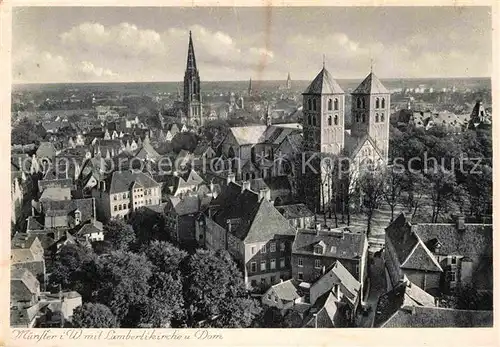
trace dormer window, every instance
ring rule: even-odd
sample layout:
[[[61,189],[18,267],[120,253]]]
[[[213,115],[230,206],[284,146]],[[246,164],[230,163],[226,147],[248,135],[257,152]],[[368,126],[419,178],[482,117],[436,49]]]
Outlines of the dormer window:
[[[323,247],[319,245],[315,246],[314,247],[313,253],[316,254],[323,254]]]

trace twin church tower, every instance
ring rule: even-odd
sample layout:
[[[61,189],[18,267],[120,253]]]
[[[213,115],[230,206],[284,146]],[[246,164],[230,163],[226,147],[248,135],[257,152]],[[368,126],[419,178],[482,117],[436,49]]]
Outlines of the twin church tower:
[[[307,151],[328,153],[338,155],[354,156],[368,141],[381,159],[386,160],[388,154],[389,130],[390,93],[382,84],[372,71],[351,94],[351,120],[352,124],[350,133],[345,131],[346,94],[324,66],[303,94],[303,120],[304,150]]]

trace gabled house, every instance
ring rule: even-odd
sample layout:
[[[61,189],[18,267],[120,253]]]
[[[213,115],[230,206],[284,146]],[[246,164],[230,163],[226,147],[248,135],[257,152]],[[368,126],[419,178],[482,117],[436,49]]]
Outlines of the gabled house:
[[[40,203],[38,212],[44,217],[44,229],[59,228],[73,228],[87,222],[96,220],[96,203],[94,198],[87,198],[85,199],[61,200],[60,201],[50,200],[43,201]]]
[[[158,205],[161,201],[161,193],[160,184],[155,181],[150,175],[142,172],[131,171],[114,171],[111,176],[99,182],[98,186],[94,187],[91,192],[96,201],[98,214],[104,223],[112,218],[128,218],[131,212],[143,206]]]
[[[43,282],[45,278],[45,270],[44,250],[40,241],[37,236],[23,234],[22,237],[14,238],[11,245],[11,264],[12,268],[27,269],[38,279]]]
[[[285,280],[291,278],[290,259],[290,251],[295,232],[288,222],[265,197],[249,190],[250,185],[239,186],[231,181],[228,186],[211,203],[207,211],[200,220],[198,227],[205,241],[205,247],[213,249],[225,249],[234,257],[244,273],[245,282],[248,288],[256,288],[267,289],[270,285],[278,283],[280,279]]]
[[[361,294],[367,279],[367,267],[368,241],[366,236],[363,232],[351,227],[346,227],[326,230],[322,229],[320,224],[317,224],[315,229],[304,229],[298,230],[292,248],[292,275],[294,279],[311,283],[317,281],[335,262],[339,261],[357,281],[361,283]]]
[[[277,206],[277,210],[288,220],[291,225],[297,229],[314,228],[315,217],[314,213],[309,210],[305,204],[299,203],[301,204],[294,204]]]
[[[395,285],[405,276],[411,281],[426,291],[438,297],[444,294],[453,294],[454,290],[464,285],[472,285],[478,290],[491,291],[493,287],[493,274],[492,259],[493,255],[492,242],[492,224],[484,224],[466,223],[464,216],[455,216],[455,223],[422,223],[412,224],[402,212],[386,229],[385,253],[384,254],[388,283]]]

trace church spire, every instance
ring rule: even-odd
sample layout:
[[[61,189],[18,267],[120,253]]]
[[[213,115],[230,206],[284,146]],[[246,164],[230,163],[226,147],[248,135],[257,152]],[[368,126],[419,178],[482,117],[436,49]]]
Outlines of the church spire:
[[[190,30],[189,33],[189,43],[188,48],[187,63],[186,70],[195,70],[197,69],[193,43],[192,38],[192,34]]]
[[[248,90],[248,94],[251,95],[252,93],[252,78],[250,77]]]

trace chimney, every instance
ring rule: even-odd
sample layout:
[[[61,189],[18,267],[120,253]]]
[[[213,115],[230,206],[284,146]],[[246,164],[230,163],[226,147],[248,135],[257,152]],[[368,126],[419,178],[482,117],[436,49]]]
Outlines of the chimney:
[[[283,279],[281,278],[280,277],[280,282],[278,283],[283,283]]]
[[[228,186],[230,182],[235,183],[235,174],[233,173],[229,173],[227,177],[227,182]]]
[[[263,199],[267,199],[267,194],[269,190],[266,188],[262,188],[264,189],[260,189],[259,194],[259,201]]]
[[[250,190],[251,186],[250,181],[243,181],[242,184],[242,192],[244,192],[246,190]]]
[[[316,234],[320,234],[319,233],[321,230],[321,223],[316,223],[315,227],[316,233]]]
[[[233,231],[231,229],[232,225],[231,223],[231,219],[227,219],[227,223],[228,227],[227,228],[228,232],[229,232]]]
[[[465,216],[461,214],[455,216],[455,222],[457,230],[461,231],[465,230]]]

